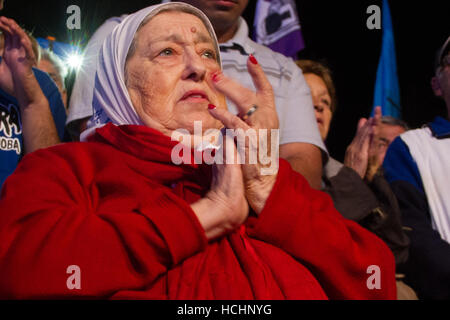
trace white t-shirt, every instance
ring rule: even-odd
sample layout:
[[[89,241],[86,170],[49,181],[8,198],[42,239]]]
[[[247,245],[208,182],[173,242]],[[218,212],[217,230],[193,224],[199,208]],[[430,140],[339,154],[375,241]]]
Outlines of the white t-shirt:
[[[286,57],[252,41],[248,36],[248,27],[244,19],[240,18],[238,31],[232,39],[225,43],[221,44],[221,55],[224,74],[236,80],[248,88],[255,89],[250,75],[247,70],[247,64],[248,54],[253,54],[261,65],[273,88],[275,96],[275,100],[280,126],[280,144],[301,142],[315,145],[327,154],[326,148],[320,136],[314,113],[312,100],[309,88],[300,70],[291,58]],[[70,101],[69,113],[67,121],[68,126],[73,121],[92,116],[92,102],[98,53],[104,40],[112,31],[127,15],[123,15],[119,17],[114,17],[107,20],[94,34],[86,47],[84,64],[82,69],[77,75]],[[232,113],[237,113],[237,108],[231,101],[227,101],[229,109]]]

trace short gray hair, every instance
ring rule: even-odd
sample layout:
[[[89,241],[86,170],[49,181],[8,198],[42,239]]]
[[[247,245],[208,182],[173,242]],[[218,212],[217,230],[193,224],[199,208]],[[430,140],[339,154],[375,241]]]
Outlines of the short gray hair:
[[[400,119],[390,116],[382,116],[381,119],[381,123],[388,125],[395,126],[399,126],[405,129],[405,131],[411,130],[410,129],[406,122]]]
[[[40,60],[46,60],[50,62],[54,67],[55,68],[62,83],[63,89],[65,89],[65,85],[64,80],[67,75],[68,71],[66,67],[60,58],[55,54],[51,51],[47,49],[42,49],[41,47],[41,53]]]

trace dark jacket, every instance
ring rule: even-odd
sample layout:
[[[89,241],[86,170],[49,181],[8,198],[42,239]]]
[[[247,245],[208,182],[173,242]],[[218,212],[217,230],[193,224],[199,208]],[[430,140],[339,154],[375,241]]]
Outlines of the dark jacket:
[[[402,227],[400,217],[400,209],[397,201],[387,181],[384,179],[382,170],[379,170],[370,183],[363,181],[355,171],[332,158],[330,158],[324,170],[323,183],[323,190],[331,196],[337,210],[346,218],[357,222],[361,225],[374,233],[383,240],[387,244],[394,254],[397,265],[406,261],[408,257],[409,240]]]

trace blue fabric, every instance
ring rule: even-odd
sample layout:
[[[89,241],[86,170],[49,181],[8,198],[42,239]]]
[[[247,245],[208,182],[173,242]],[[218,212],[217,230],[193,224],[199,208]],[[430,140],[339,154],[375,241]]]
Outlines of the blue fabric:
[[[37,41],[40,46],[45,49],[49,49],[51,45],[51,51],[55,53],[57,55],[63,60],[67,59],[69,55],[74,54],[81,54],[81,49],[77,46],[70,44],[60,42],[52,41],[47,40],[49,39],[40,38],[36,38]]]
[[[14,171],[24,152],[23,147],[22,126],[21,122],[20,111],[17,100],[0,89],[0,189],[6,178]],[[51,111],[59,137],[63,141],[66,116],[65,109],[59,92],[53,80],[45,73],[37,69],[33,69],[36,78],[44,94],[48,99]]]
[[[401,118],[400,93],[397,72],[395,47],[393,30],[389,6],[387,0],[383,0],[382,17],[382,45],[381,54],[378,67],[374,93],[373,107],[380,106],[382,107],[382,114],[397,118]],[[372,109],[372,116],[374,112]]]
[[[438,139],[442,139],[450,137],[450,121],[447,120],[441,117],[436,117],[432,123],[429,126],[432,132],[434,137]]]
[[[399,135],[393,142],[392,142],[387,151],[383,164],[384,172],[386,180],[391,184],[398,181],[403,181],[407,182],[416,188],[416,189],[424,194],[424,189],[418,167],[411,155],[408,147]]]

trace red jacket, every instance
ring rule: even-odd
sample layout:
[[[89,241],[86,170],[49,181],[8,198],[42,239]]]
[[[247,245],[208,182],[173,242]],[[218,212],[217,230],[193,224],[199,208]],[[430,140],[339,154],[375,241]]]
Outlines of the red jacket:
[[[35,152],[25,157],[13,175],[8,178],[2,190],[0,202],[0,298],[69,298],[73,297],[173,299],[396,299],[394,258],[387,246],[377,237],[351,221],[345,219],[334,209],[331,199],[324,193],[311,189],[303,177],[292,170],[287,162],[281,160],[277,181],[259,217],[251,216],[240,229],[209,244],[205,234],[190,205],[206,193],[210,184],[210,168],[205,165],[172,165],[170,152],[175,143],[158,132],[142,126],[119,126],[108,125],[99,130],[87,143],[68,143]],[[80,266],[81,289],[68,289],[66,282],[71,275],[66,272],[70,265]],[[380,267],[381,288],[369,290],[366,280],[372,275],[366,271],[372,264]]]

